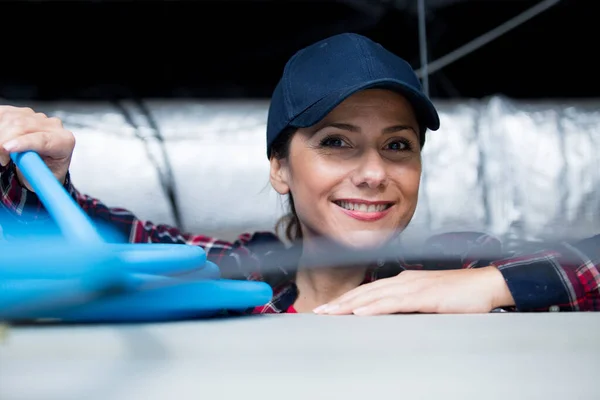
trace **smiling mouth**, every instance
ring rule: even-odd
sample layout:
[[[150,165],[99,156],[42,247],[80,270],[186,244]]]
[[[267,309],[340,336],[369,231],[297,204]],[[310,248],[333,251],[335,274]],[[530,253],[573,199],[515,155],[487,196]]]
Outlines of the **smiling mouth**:
[[[363,201],[359,202],[355,201],[339,200],[334,201],[334,203],[345,210],[364,213],[376,213],[383,212],[390,208],[395,203],[391,202],[365,202]]]

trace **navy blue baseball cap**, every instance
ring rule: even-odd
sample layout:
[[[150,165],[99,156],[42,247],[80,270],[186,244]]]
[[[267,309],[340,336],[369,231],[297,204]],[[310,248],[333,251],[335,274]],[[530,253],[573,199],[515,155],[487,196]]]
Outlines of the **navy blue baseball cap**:
[[[423,92],[419,80],[411,66],[404,60],[370,39],[354,33],[345,33],[330,37],[315,43],[299,51],[289,59],[284,69],[283,74],[272,95],[268,114],[267,129],[267,156],[270,157],[271,146],[281,132],[290,127],[300,128],[313,126],[320,121],[337,106],[351,95],[362,90],[373,88],[383,88],[396,91],[403,95],[413,106],[421,132],[421,143],[424,143],[426,129],[437,130],[440,124],[438,114],[432,102]]]

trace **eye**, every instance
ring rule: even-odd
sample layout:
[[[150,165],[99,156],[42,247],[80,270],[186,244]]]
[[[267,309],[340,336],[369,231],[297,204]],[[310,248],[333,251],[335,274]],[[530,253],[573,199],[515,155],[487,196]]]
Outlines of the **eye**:
[[[394,151],[407,151],[412,149],[411,143],[407,140],[405,139],[401,139],[403,140],[395,140],[391,142],[386,145],[386,149]]]
[[[320,141],[320,146],[325,147],[331,148],[335,148],[348,147],[348,145],[342,138],[338,137],[327,137]]]

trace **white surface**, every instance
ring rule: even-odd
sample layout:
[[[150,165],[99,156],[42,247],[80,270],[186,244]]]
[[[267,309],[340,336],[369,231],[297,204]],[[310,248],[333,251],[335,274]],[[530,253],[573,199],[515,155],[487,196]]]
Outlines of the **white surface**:
[[[596,338],[600,328],[600,313],[549,313],[544,314],[432,315],[405,315],[365,318],[348,316],[278,315],[159,324],[13,328],[0,346],[0,399],[62,399],[146,399],[327,399],[486,399],[545,399],[599,399],[600,392],[595,383],[599,367],[600,343]]]

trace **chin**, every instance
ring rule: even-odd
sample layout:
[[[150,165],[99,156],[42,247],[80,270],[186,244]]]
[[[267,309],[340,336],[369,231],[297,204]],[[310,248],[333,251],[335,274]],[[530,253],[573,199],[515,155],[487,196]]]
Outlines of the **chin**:
[[[353,231],[347,231],[340,235],[336,235],[336,237],[332,239],[344,246],[359,249],[370,249],[382,247],[394,239],[399,235],[400,231],[396,232],[373,230],[355,230]]]

